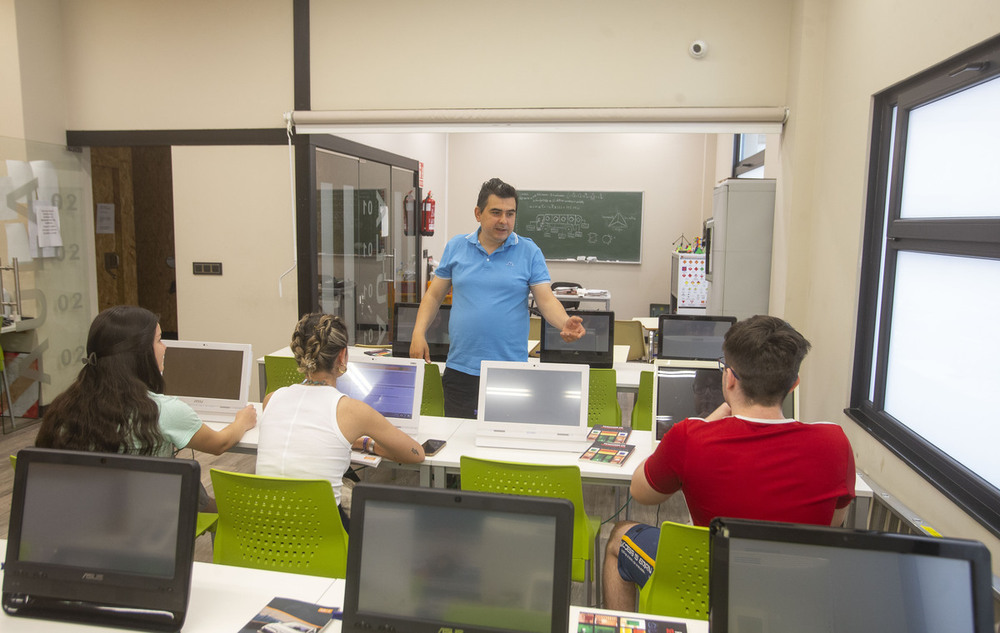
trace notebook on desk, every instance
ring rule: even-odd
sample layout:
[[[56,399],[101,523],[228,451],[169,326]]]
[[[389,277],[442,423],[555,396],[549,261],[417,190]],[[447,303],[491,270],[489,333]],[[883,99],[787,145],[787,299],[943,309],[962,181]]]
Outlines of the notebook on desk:
[[[376,631],[495,633],[563,633],[568,630],[573,532],[573,506],[567,500],[436,489],[362,484],[353,490],[342,629],[345,633]]]
[[[14,481],[2,593],[3,610],[11,615],[63,620],[108,626],[177,632],[185,620],[191,581],[200,473],[199,463],[190,460],[27,448],[18,452]]]
[[[253,360],[251,344],[242,344],[178,340],[164,340],[167,350],[165,355],[163,376],[165,385],[164,394],[176,397],[190,405],[204,422],[230,423],[234,420],[237,413],[248,404]]]

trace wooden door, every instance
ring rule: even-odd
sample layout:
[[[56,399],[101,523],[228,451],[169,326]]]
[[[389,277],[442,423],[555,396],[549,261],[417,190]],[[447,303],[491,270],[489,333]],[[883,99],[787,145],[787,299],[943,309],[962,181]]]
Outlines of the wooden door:
[[[116,148],[94,147],[91,151],[92,176],[95,222],[95,244],[98,297],[98,306],[100,310],[119,304],[138,305],[136,270],[136,252],[131,149],[126,147]]]

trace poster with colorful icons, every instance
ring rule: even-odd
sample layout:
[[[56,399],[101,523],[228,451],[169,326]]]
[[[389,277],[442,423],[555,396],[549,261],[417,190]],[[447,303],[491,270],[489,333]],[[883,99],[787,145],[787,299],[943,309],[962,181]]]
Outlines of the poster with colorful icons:
[[[577,629],[577,633],[687,633],[687,628],[684,623],[650,619],[637,615],[621,615],[580,611]]]

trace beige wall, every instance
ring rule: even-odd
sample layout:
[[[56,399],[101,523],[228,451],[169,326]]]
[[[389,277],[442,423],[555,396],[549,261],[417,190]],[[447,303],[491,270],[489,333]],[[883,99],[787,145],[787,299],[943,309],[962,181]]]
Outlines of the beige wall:
[[[292,46],[292,3],[267,0],[172,0],[168,2],[134,2],[130,0],[91,0],[61,2],[63,26],[68,106],[68,130],[182,129],[284,127],[282,113],[293,109]]]
[[[173,147],[175,248],[179,338],[252,344],[255,358],[288,345],[297,317],[296,270],[284,278],[280,298],[278,277],[292,265],[293,258],[288,148],[279,147]],[[193,261],[223,262],[223,276],[193,276]],[[257,374],[254,370],[251,396],[257,393]]]
[[[501,4],[422,0],[417,6],[406,0],[378,2],[338,2],[330,0],[312,2],[312,109],[457,108],[503,107],[784,106],[792,0],[756,0],[747,3],[728,0],[547,0],[509,0]],[[688,45],[699,38],[708,44],[708,55],[700,61],[689,57]]]
[[[871,95],[1000,32],[1000,4],[990,0],[966,1],[943,4],[933,0],[916,0],[903,4],[888,1],[846,0],[830,3],[819,0],[797,2],[789,91],[791,115],[782,147],[781,203],[788,216],[788,279],[785,306],[786,317],[799,326],[815,345],[803,371],[803,417],[829,419],[843,423],[857,454],[857,464],[942,533],[984,540],[993,552],[994,570],[1000,569],[1000,542],[968,517],[840,412],[848,403],[852,366],[861,236],[864,208]]]

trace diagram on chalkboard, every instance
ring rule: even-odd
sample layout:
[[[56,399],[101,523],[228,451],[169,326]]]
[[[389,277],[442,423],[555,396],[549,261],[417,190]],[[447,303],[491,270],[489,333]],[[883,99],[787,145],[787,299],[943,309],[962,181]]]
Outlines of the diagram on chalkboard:
[[[637,192],[523,191],[519,193],[517,232],[537,242],[547,260],[563,259],[635,263],[640,262],[643,193]]]

